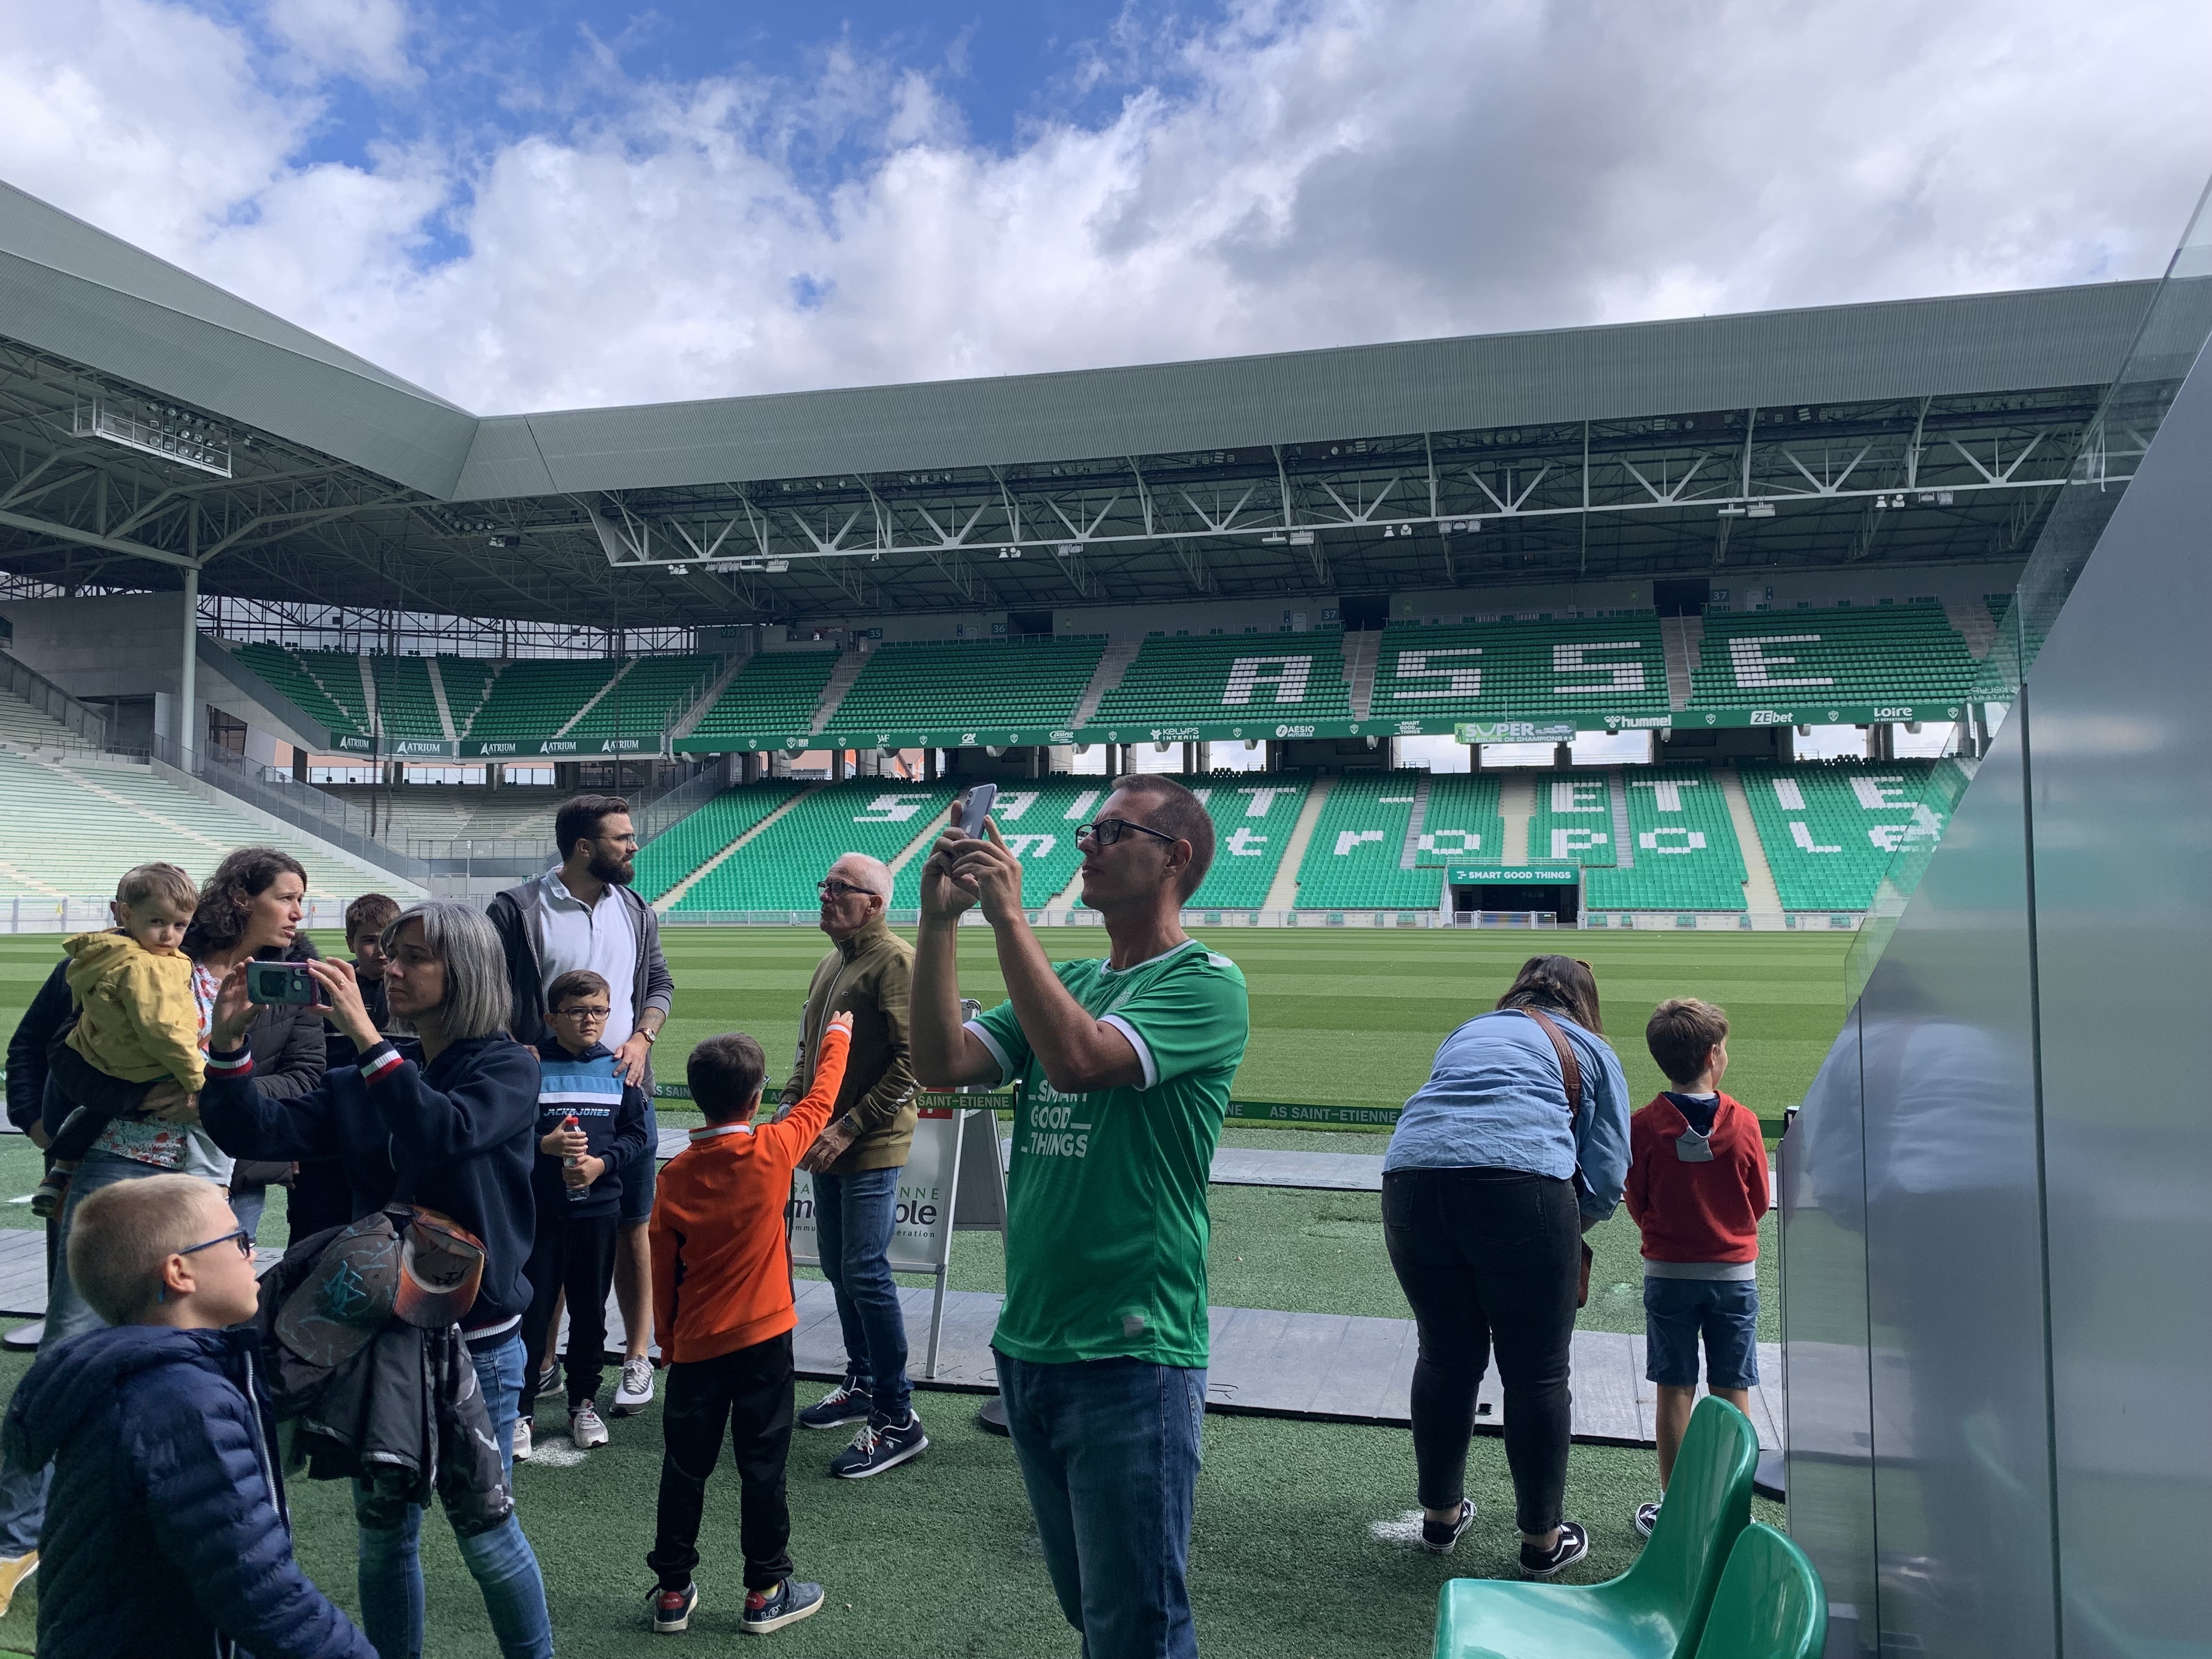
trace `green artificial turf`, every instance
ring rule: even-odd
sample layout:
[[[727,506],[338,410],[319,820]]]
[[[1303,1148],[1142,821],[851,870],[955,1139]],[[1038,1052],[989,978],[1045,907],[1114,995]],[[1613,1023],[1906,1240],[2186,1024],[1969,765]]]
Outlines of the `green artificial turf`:
[[[1449,1560],[1372,1534],[1413,1508],[1410,1436],[1402,1430],[1215,1415],[1208,1415],[1191,1566],[1201,1648],[1211,1656],[1412,1655],[1426,1650],[1437,1587],[1449,1577],[1511,1571],[1510,1492],[1498,1439],[1477,1437],[1469,1478],[1483,1517]],[[824,1613],[776,1638],[790,1655],[1073,1656],[1078,1645],[1054,1605],[1007,1444],[973,1428],[973,1396],[923,1391],[919,1399],[934,1444],[917,1465],[862,1484],[836,1483],[821,1474],[836,1437],[801,1435],[792,1463],[795,1556],[831,1593]],[[1498,933],[1223,930],[1206,937],[1243,965],[1252,989],[1253,1039],[1235,1091],[1242,1099],[1395,1106],[1423,1081],[1436,1045],[1458,1022],[1489,1006],[1538,940]],[[1595,963],[1612,1033],[1639,1103],[1661,1086],[1639,1038],[1649,1006],[1668,994],[1698,994],[1728,1006],[1735,1024],[1728,1088],[1778,1133],[1782,1109],[1801,1097],[1842,1019],[1845,935],[1579,934],[1559,945]],[[641,1626],[659,1447],[657,1411],[614,1425],[615,1443],[576,1468],[524,1465],[516,1483],[526,1525],[544,1559],[562,1653],[588,1656],[665,1651]],[[1210,1291],[1217,1304],[1407,1317],[1388,1262],[1376,1194],[1215,1186]],[[659,1066],[672,1079],[692,1043],[721,1030],[750,1030],[775,1059],[792,1053],[799,994],[824,943],[811,929],[668,930],[664,938],[678,990]],[[1571,1459],[1569,1513],[1592,1527],[1592,1556],[1568,1576],[1585,1583],[1624,1570],[1637,1550],[1629,1516],[1656,1484],[1649,1451],[1577,1445]],[[447,1530],[434,1521],[424,1531],[434,1654],[462,1658],[495,1651]],[[300,1480],[292,1491],[301,1562],[341,1604],[353,1605],[353,1526],[343,1491]],[[696,1634],[714,1644],[735,1636],[738,1595],[736,1488],[725,1473],[710,1492]],[[1589,1236],[1597,1255],[1584,1328],[1642,1329],[1636,1231],[1622,1213]],[[0,938],[0,1028],[12,1025],[59,951],[55,938]],[[1231,1145],[1379,1154],[1379,1133],[1236,1127],[1224,1136]],[[954,1288],[1003,1291],[1003,1253],[996,1234],[959,1234],[954,1244]],[[988,1002],[1002,994],[987,933],[962,933],[963,989]],[[40,1166],[27,1142],[0,1136],[0,1201],[28,1194]],[[0,1622],[0,1650],[29,1650],[35,1587]],[[1778,1317],[1771,1220],[1762,1255],[1762,1339],[1774,1340]],[[1097,933],[1060,928],[1040,934],[1055,958],[1100,950]],[[286,1242],[281,1189],[259,1231],[264,1245]],[[11,1390],[28,1358],[0,1354],[0,1389]],[[0,1225],[31,1225],[27,1205],[0,1202]]]

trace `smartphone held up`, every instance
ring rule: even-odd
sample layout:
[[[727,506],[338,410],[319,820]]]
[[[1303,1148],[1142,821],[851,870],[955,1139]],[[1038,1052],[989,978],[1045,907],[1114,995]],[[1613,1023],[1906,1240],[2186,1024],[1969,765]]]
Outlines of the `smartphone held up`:
[[[997,784],[980,781],[970,787],[960,808],[957,826],[967,838],[981,838],[985,823],[998,792]]]
[[[246,987],[249,1000],[258,1005],[289,1005],[320,1007],[330,1006],[328,998],[305,963],[290,962],[252,962],[246,964]]]

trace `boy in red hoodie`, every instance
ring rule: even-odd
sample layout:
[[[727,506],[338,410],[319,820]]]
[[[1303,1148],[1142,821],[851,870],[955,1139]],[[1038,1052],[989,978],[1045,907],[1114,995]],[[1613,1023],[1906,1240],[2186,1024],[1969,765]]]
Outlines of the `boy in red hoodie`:
[[[1749,1389],[1756,1385],[1758,1224],[1769,1207],[1768,1166],[1760,1125],[1753,1113],[1718,1089],[1729,1061],[1725,1011],[1686,997],[1659,1004],[1646,1026],[1647,1047],[1672,1087],[1631,1116],[1631,1152],[1625,1202],[1642,1232],[1649,1379],[1657,1387],[1656,1440],[1663,1493],[1696,1401],[1702,1338],[1708,1390],[1747,1413]],[[1650,1536],[1660,1504],[1638,1504],[1634,1521],[1639,1533]]]
[[[741,1482],[740,1519],[747,1595],[740,1624],[746,1633],[767,1633],[818,1612],[824,1593],[819,1585],[793,1581],[785,1473],[794,1424],[793,1332],[796,1326],[785,1218],[795,1168],[826,1122],[842,1083],[853,1017],[841,1012],[826,1027],[811,1091],[777,1121],[755,1125],[766,1067],[759,1043],[740,1032],[702,1042],[688,1060],[688,1084],[707,1123],[660,1172],[648,1227],[656,1333],[667,1374],[656,1543],[646,1559],[659,1580],[648,1600],[653,1630],[662,1634],[684,1631],[699,1599],[692,1577],[705,1489],[726,1430]]]

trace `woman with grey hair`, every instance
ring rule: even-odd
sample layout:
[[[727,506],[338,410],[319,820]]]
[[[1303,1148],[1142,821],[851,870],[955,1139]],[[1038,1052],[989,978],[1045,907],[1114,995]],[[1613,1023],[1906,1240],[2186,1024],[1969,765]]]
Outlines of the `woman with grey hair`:
[[[318,1090],[279,1103],[258,1089],[244,1037],[254,1015],[242,964],[224,981],[214,1003],[201,1118],[217,1145],[236,1158],[336,1159],[344,1170],[358,1218],[391,1202],[416,1203],[444,1212],[483,1241],[486,1256],[481,1286],[463,1329],[507,1473],[526,1365],[520,1323],[531,1296],[525,1275],[535,1223],[532,1182],[539,1073],[536,1054],[507,1034],[509,1002],[504,953],[490,925],[470,907],[430,902],[402,911],[382,933],[389,1016],[409,1034],[387,1040],[369,1017],[349,963],[319,960],[307,966],[329,1004],[329,1021],[358,1047],[358,1063],[331,1070]],[[398,1526],[369,1525],[362,1509],[359,1492],[361,1624],[383,1659],[411,1659],[422,1652],[424,1590],[417,1551],[422,1510],[410,1505]],[[458,1539],[462,1557],[478,1582],[501,1652],[510,1659],[544,1659],[554,1651],[540,1570],[516,1516],[489,1532]]]

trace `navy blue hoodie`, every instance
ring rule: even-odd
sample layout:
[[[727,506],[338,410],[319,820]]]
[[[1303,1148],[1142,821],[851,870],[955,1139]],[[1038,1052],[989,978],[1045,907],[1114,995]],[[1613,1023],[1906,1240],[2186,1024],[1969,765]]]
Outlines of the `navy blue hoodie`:
[[[443,1212],[483,1242],[487,1256],[481,1289],[464,1328],[475,1333],[520,1317],[531,1299],[526,1273],[536,1227],[532,1180],[539,1072],[536,1053],[502,1034],[453,1042],[425,1068],[387,1040],[362,1054],[360,1065],[331,1069],[316,1089],[285,1100],[270,1099],[253,1082],[250,1052],[210,1053],[200,1106],[204,1126],[219,1147],[236,1158],[340,1160],[352,1189],[356,1219],[392,1201],[414,1202]]]
[[[84,1333],[42,1354],[15,1389],[3,1436],[9,1463],[21,1469],[55,1462],[40,1538],[38,1650],[44,1659],[197,1659],[248,1653],[258,1659],[377,1659],[370,1643],[301,1571],[293,1555],[273,1422],[259,1383],[258,1339],[250,1326],[215,1332],[130,1325]]]
[[[542,1069],[536,1132],[542,1140],[533,1179],[540,1217],[599,1218],[616,1214],[623,1194],[623,1170],[647,1142],[648,1103],[641,1088],[621,1079],[611,1051],[599,1042],[574,1056],[550,1038],[537,1047]],[[543,1153],[542,1137],[557,1128],[572,1114],[586,1136],[587,1155],[604,1159],[607,1167],[581,1200],[570,1198],[562,1176],[562,1160]]]

